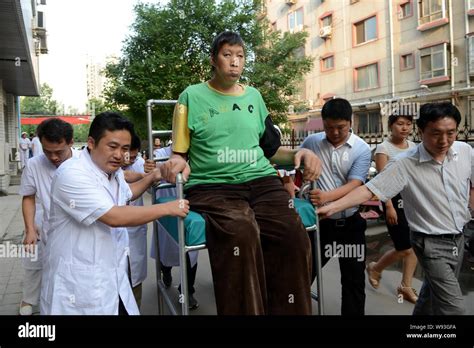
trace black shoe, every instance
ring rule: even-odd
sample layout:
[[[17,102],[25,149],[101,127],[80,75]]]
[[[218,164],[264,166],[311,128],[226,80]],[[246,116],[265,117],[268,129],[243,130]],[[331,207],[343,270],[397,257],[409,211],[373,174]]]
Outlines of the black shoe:
[[[172,279],[171,268],[169,269],[162,269],[162,278],[164,285],[168,288],[170,287],[172,283]]]
[[[198,308],[199,306],[199,305],[198,301],[194,298],[193,294],[190,294],[189,297],[188,306],[189,310],[194,310]]]

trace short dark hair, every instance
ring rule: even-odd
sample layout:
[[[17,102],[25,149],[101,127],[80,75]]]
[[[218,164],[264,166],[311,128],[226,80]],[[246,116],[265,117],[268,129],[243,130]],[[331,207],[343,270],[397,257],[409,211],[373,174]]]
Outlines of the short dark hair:
[[[352,108],[350,104],[346,99],[340,98],[336,98],[330,100],[325,103],[322,109],[321,115],[323,120],[329,119],[336,120],[341,120],[352,121]]]
[[[141,141],[137,134],[133,134],[132,137],[131,143],[130,150],[140,150],[141,146]]]
[[[97,144],[107,131],[128,130],[132,138],[135,133],[133,123],[117,112],[107,111],[100,114],[96,116],[91,124],[89,131],[89,137],[92,137]]]
[[[444,102],[440,103],[428,103],[421,106],[420,111],[419,117],[416,121],[417,127],[423,131],[429,122],[435,122],[440,119],[447,117],[452,118],[456,121],[456,124],[458,127],[461,121],[461,116],[459,110],[450,102]]]
[[[404,118],[412,122],[413,120],[413,116],[403,115],[390,115],[388,118],[388,125],[389,129],[399,118]]]
[[[210,49],[211,56],[214,60],[216,59],[219,52],[219,51],[224,44],[234,45],[238,45],[242,47],[242,48],[246,48],[245,47],[243,40],[239,34],[235,32],[229,31],[224,31],[217,35],[214,39],[211,46],[211,51]],[[214,67],[212,67],[213,69],[214,71]]]
[[[49,141],[56,143],[60,143],[64,140],[67,144],[71,143],[73,136],[73,127],[68,123],[58,118],[49,118],[40,123],[37,129],[37,135],[40,141],[44,138]]]

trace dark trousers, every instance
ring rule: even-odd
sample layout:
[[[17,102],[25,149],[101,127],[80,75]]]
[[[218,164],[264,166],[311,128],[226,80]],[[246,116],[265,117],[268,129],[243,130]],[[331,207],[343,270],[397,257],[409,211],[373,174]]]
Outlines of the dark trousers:
[[[320,221],[321,258],[322,266],[326,264],[333,255],[337,255],[341,274],[342,298],[341,315],[364,315],[365,311],[365,265],[366,247],[365,232],[367,225],[365,220],[361,217],[359,213],[356,213],[347,219],[338,221],[329,219],[324,219]],[[312,277],[313,282],[316,276],[314,271]],[[311,240],[315,236],[311,234]],[[311,243],[313,249],[315,243]]]
[[[196,277],[197,269],[197,262],[192,268],[191,265],[190,258],[188,253],[186,254],[187,272],[188,291],[191,295],[195,293],[195,289],[194,286]],[[165,266],[161,263],[161,268],[163,272],[163,273],[170,272],[171,272],[172,268],[171,266]],[[178,291],[181,292],[181,284],[178,288]]]
[[[223,185],[202,185],[189,189],[186,197],[190,202],[191,210],[201,213],[206,221],[206,235],[212,272],[218,314],[230,315],[247,314],[253,315],[268,314],[276,315],[283,314],[311,314],[310,282],[311,270],[311,252],[310,241],[303,225],[296,211],[290,207],[288,194],[277,176],[260,178],[243,184]]]

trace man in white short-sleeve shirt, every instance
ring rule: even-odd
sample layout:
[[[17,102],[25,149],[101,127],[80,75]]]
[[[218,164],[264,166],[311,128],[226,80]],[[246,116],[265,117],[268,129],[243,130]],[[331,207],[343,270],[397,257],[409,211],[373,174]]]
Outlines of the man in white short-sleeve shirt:
[[[38,138],[43,142],[46,152],[29,160],[22,174],[19,194],[23,196],[22,207],[25,229],[24,243],[28,248],[37,245],[35,257],[25,258],[23,264],[25,271],[23,286],[23,296],[20,308],[20,315],[32,315],[32,306],[37,305],[39,301],[42,267],[42,255],[46,241],[47,224],[49,219],[50,197],[51,181],[58,167],[64,162],[72,157],[76,157],[81,153],[71,148],[73,140],[73,129],[71,125],[59,119],[49,119],[42,122],[38,127]]]
[[[185,216],[189,210],[188,202],[184,200],[144,207],[131,206],[126,204],[141,195],[148,187],[161,178],[159,168],[140,180],[129,185],[125,181],[123,172],[121,168],[125,155],[130,149],[131,137],[134,133],[133,125],[118,113],[106,112],[95,117],[89,130],[88,147],[84,149],[79,159],[71,160],[58,170],[52,182],[51,197],[50,225],[46,250],[41,297],[41,314],[78,314],[95,315],[140,314],[132,292],[129,276],[129,241],[126,227],[142,225],[165,215]]]

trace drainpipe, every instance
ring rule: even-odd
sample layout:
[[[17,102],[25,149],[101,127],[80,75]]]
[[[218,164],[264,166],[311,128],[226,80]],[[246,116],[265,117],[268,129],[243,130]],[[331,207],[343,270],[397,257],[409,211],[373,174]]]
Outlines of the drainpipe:
[[[15,146],[16,144],[17,146],[20,136],[21,138],[21,114],[20,97],[18,96],[16,97],[17,105],[17,119],[18,123],[16,129],[17,127],[17,133],[18,137],[17,138]]]
[[[470,63],[470,48],[469,44],[470,40],[468,38],[467,34],[469,34],[469,18],[468,14],[469,8],[469,1],[465,1],[465,28],[466,48],[466,87],[470,87],[471,86],[470,79],[470,72],[469,70],[470,66],[469,61]]]
[[[350,72],[350,60],[348,55],[349,55],[351,51],[347,47],[346,26],[346,15],[345,8],[346,10],[346,5],[343,1],[342,4],[342,25],[343,31],[342,29],[343,37],[343,45],[344,59],[343,63],[344,79],[344,96],[345,98],[350,100],[347,90],[348,86],[347,79],[347,69],[349,68]]]
[[[450,41],[450,57],[451,63],[450,61],[451,71],[451,91],[454,92],[455,86],[455,73],[454,68],[455,70],[454,59],[454,40],[453,25],[452,0],[448,0],[449,21]],[[454,105],[455,101],[454,95],[452,95],[452,102]]]
[[[390,49],[391,79],[391,92],[392,100],[395,96],[395,72],[394,55],[393,34],[393,5],[391,0],[387,0],[389,15],[389,32],[390,30],[389,39]]]

